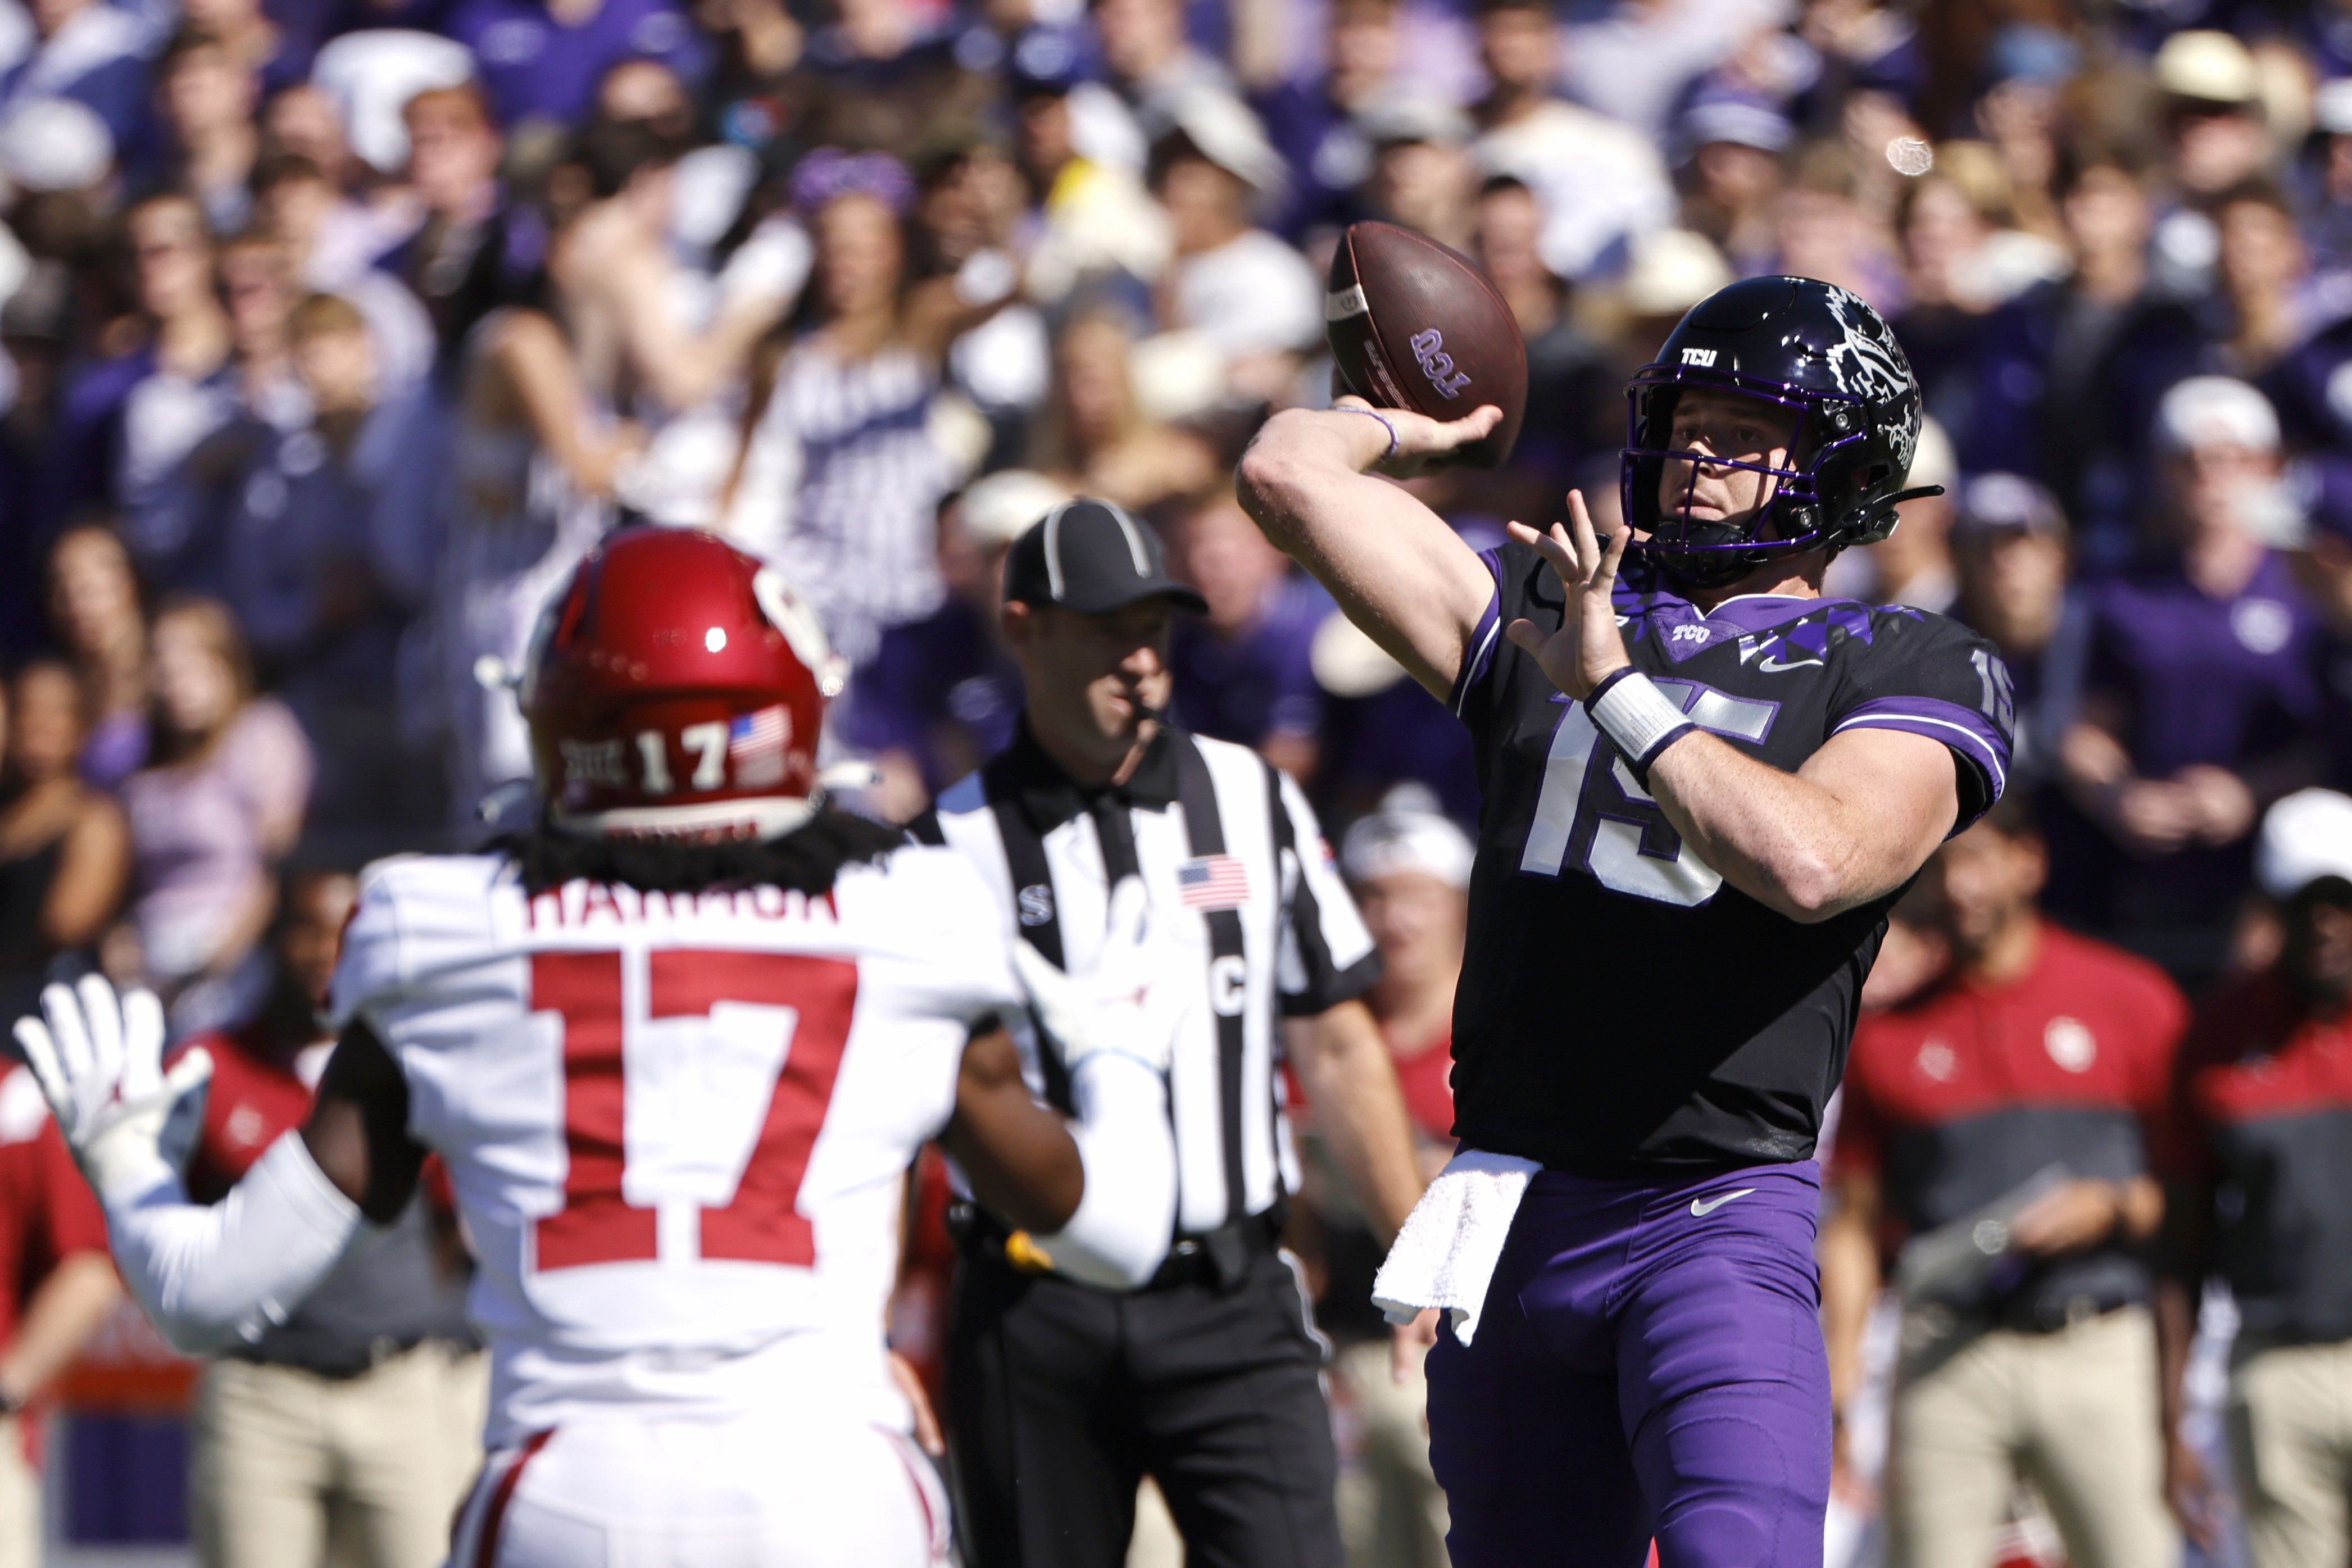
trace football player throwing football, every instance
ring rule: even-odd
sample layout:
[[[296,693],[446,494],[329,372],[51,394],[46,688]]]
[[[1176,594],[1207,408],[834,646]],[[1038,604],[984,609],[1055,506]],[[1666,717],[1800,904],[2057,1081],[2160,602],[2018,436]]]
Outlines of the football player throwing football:
[[[1391,1315],[1447,1309],[1428,1367],[1433,1467],[1448,1495],[1457,1568],[1542,1562],[1632,1568],[1654,1537],[1665,1568],[1818,1568],[1831,1465],[1831,1414],[1811,1252],[1819,1175],[1811,1156],[1890,905],[1940,841],[1983,811],[2002,790],[2012,713],[2007,673],[1988,643],[1937,615],[1822,597],[1829,559],[1891,531],[1904,491],[1922,416],[1916,383],[1885,322],[1849,291],[1785,276],[1738,282],[1696,306],[1630,384],[1621,529],[1601,541],[1580,495],[1547,532],[1513,524],[1509,543],[1481,557],[1410,494],[1374,476],[1420,472],[1494,427],[1495,408],[1450,423],[1357,404],[1277,415],[1242,463],[1243,496],[1265,531],[1328,586],[1349,614],[1470,727],[1485,799],[1454,1039],[1459,1154],[1398,1239],[1377,1291]]]

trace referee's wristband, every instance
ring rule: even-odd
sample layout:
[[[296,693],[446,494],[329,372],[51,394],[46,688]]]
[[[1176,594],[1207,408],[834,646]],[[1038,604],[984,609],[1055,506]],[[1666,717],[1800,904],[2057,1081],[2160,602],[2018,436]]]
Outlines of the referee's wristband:
[[[1649,767],[1666,748],[1697,728],[1648,676],[1627,665],[1617,670],[1597,685],[1584,702],[1594,725],[1608,736],[1624,756],[1635,776],[1646,788]]]

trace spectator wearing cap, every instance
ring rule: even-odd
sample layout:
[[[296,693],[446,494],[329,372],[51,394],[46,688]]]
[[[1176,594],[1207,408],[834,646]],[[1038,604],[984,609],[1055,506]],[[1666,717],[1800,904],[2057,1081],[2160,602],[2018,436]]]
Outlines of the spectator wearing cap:
[[[2077,873],[2075,912],[2123,933],[2122,938],[2194,982],[2218,968],[2235,892],[2245,884],[2255,821],[2264,806],[2308,779],[2318,697],[2314,678],[2321,627],[2275,548],[2283,495],[2278,426],[2268,402],[2242,382],[2200,376],[2168,392],[2159,411],[2168,553],[2157,564],[2097,583],[2088,591],[2089,651],[2081,706],[2062,743],[2059,768],[2069,798],[2103,832],[2105,852]]]
[[[152,96],[148,76],[153,44],[151,34],[132,12],[100,0],[36,0],[26,6],[36,37],[23,54],[0,69],[0,120],[49,99],[64,99],[86,107],[101,120],[118,154],[131,162],[145,152],[152,131]]]
[[[1198,618],[1179,622],[1169,652],[1179,719],[1192,731],[1252,747],[1296,779],[1312,781],[1319,757],[1322,698],[1311,668],[1311,642],[1331,605],[1320,590],[1291,573],[1289,559],[1270,545],[1228,490],[1192,509],[1175,533],[1175,570],[1198,590],[1207,608]]]
[[[2190,28],[2168,37],[2152,61],[2152,76],[2158,93],[2168,172],[2179,203],[2159,217],[2151,235],[2151,252],[2160,282],[2184,295],[2201,294],[2211,279],[2219,248],[2214,218],[2216,205],[2226,193],[2273,172],[2279,159],[2265,120],[2259,68],[2248,46],[2228,32]]]
[[[1612,380],[1618,385],[1647,359],[1691,308],[1735,278],[1719,247],[1703,235],[1690,229],[1668,228],[1643,236],[1633,244],[1619,295],[1629,319],[1612,344],[1619,361]]]
[[[2203,344],[2195,317],[2150,277],[2146,252],[2153,216],[2137,162],[2121,150],[2094,146],[2074,152],[2061,166],[2056,192],[2074,265],[2068,277],[2031,287],[1986,318],[1979,337],[1968,417],[1953,434],[1963,472],[2017,472],[2049,486],[2075,527],[2080,558],[2092,573],[2114,571],[2136,552],[2134,517],[2141,507],[2157,402],[2168,387],[2196,370]]]
[[[1677,175],[1682,189],[1681,225],[1706,236],[1732,259],[1735,270],[1743,277],[1766,270],[1774,249],[1772,213],[1783,183],[1782,154],[1794,139],[1794,128],[1780,107],[1752,93],[1718,91],[1700,95],[1680,115],[1673,142],[1678,152]]]
[[[2020,1473],[2036,1483],[2059,1523],[2069,1563],[2093,1568],[2177,1562],[2178,1541],[2165,1499],[2156,1416],[2157,1356],[2143,1249],[2161,1223],[2163,1193],[2150,1168],[2188,1004],[2155,965],[2052,924],[2036,906],[2047,864],[2028,802],[2014,793],[1931,858],[1912,911],[1950,956],[1945,972],[1912,996],[1862,1019],[1845,1071],[1822,1282],[1833,1385],[1843,1411],[1860,1383],[1861,1340],[1886,1239],[1901,1239],[1902,1346],[1894,1381],[1885,1486],[1890,1568],[1979,1568],[1988,1561]]]
[[[2074,690],[2072,664],[2079,660],[2083,615],[2068,597],[2069,549],[2067,521],[2048,490],[2016,475],[1996,473],[1974,476],[1959,486],[1949,548],[1957,589],[1951,614],[1994,643],[2011,677],[2016,713],[2011,774],[2012,789],[2047,782],[2053,769]]]
[[[1361,999],[1379,961],[1298,788],[1249,750],[1167,725],[1171,612],[1204,602],[1171,574],[1150,524],[1096,499],[1055,507],[1013,542],[1005,570],[1004,634],[1024,676],[1026,703],[1013,742],[910,826],[915,838],[963,854],[997,897],[1005,936],[1082,970],[1098,946],[1106,902],[1118,879],[1139,875],[1171,933],[1168,983],[1188,999],[1170,1077],[1180,1176],[1177,1230],[1167,1264],[1139,1291],[1116,1294],[1072,1280],[1028,1239],[978,1208],[957,1217],[962,1251],[949,1368],[963,1545],[977,1568],[1119,1563],[1134,1531],[1137,1481],[1148,1470],[1166,1499],[1192,1561],[1248,1568],[1339,1568],[1330,1419],[1320,1385],[1321,1347],[1301,1318],[1298,1279],[1278,1252],[1283,1206],[1299,1179],[1276,1085],[1277,1046],[1318,1103],[1327,1141],[1383,1239],[1402,1222],[1422,1186],[1387,1049]],[[1057,1104],[1067,1096],[1049,1053],[1034,1056],[1031,1079]]]
[[[835,726],[842,741],[867,754],[883,777],[869,802],[884,818],[902,821],[916,816],[940,790],[1006,747],[1022,704],[1021,674],[1004,647],[999,624],[1006,553],[1016,538],[1045,514],[1071,498],[1068,489],[1034,471],[1006,468],[981,478],[943,502],[939,517],[938,567],[948,595],[933,615],[887,629],[873,659],[854,673]]]
[[[1393,1334],[1369,1301],[1382,1249],[1340,1186],[1322,1171],[1313,1104],[1295,1101],[1309,1176],[1303,1201],[1312,1206],[1320,1244],[1317,1323],[1336,1346],[1331,1364],[1335,1396],[1350,1413],[1358,1437],[1356,1471],[1342,1480],[1340,1511],[1351,1563],[1361,1568],[1444,1568],[1447,1507],[1429,1466],[1423,1344]],[[1365,997],[1394,1062],[1423,1170],[1433,1176],[1454,1153],[1451,1040],[1454,995],[1462,965],[1472,847],[1467,835],[1418,790],[1407,786],[1349,827],[1339,862],[1381,958],[1383,972]]]
[[[1319,343],[1323,329],[1321,285],[1299,252],[1251,220],[1256,198],[1280,188],[1282,162],[1244,106],[1222,93],[1195,92],[1174,106],[1174,124],[1152,143],[1148,184],[1168,216],[1173,253],[1160,289],[1162,328],[1193,334],[1219,354],[1226,395],[1244,402],[1265,402],[1292,381],[1299,357]]]
[[[478,75],[502,126],[510,130],[530,120],[572,126],[585,119],[601,79],[614,64],[635,56],[662,60],[688,82],[699,82],[709,62],[709,47],[674,0],[456,0],[442,29],[474,52]]]
[[[1356,118],[1380,102],[1399,73],[1402,44],[1400,0],[1337,0],[1325,12],[1321,68],[1299,74],[1249,99],[1287,168],[1286,194],[1267,214],[1267,227],[1293,242],[1306,241],[1315,231],[1340,227],[1365,215],[1355,192],[1370,171],[1372,149]]]
[[[2163,1165],[2172,1188],[2158,1318],[2164,1343],[2164,1430],[2172,1442],[2174,1499],[2193,1533],[2211,1541],[2221,1521],[2212,1485],[2181,1436],[2182,1377],[2209,1276],[2227,1283],[2239,1312],[2223,1423],[2252,1568],[2306,1568],[2344,1561],[2352,1549],[2346,1499],[2352,1491],[2352,1452],[2344,1440],[2343,1412],[2352,1406],[2352,798],[2311,789],[2280,799],[2265,814],[2253,862],[2258,886],[2277,906],[2284,939],[2273,961],[2217,991],[2199,1009],[2182,1051]]]
[[[1477,17],[1480,59],[1489,80],[1488,91],[1473,109],[1481,131],[1474,150],[1486,172],[1514,173],[1541,195],[1548,219],[1543,252],[1551,269],[1572,281],[1619,270],[1631,240],[1673,220],[1674,198],[1664,164],[1647,137],[1622,124],[1559,98],[1555,85],[1562,78],[1563,34],[1559,23],[1539,0],[1485,0]]]
[[[1025,279],[1031,298],[1046,304],[1064,300],[1084,283],[1124,279],[1141,300],[1144,284],[1157,277],[1166,262],[1170,246],[1168,219],[1143,187],[1139,175],[1146,151],[1124,106],[1106,89],[1087,78],[1087,35],[1076,27],[1037,26],[1015,37],[1008,61],[1014,120],[1013,155],[1029,188],[1030,208],[1021,242]]]

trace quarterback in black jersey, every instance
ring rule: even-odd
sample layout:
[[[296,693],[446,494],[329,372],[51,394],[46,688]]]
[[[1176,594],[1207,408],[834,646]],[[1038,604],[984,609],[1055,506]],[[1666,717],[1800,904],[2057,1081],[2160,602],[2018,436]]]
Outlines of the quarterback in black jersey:
[[[1509,544],[1480,557],[1407,492],[1375,476],[1416,474],[1494,427],[1491,407],[1449,423],[1355,402],[1271,420],[1241,465],[1243,498],[1269,538],[1312,570],[1354,620],[1471,727],[1484,799],[1454,1035],[1457,1159],[1405,1229],[1380,1283],[1383,1306],[1449,1309],[1429,1364],[1432,1459],[1448,1492],[1456,1568],[1538,1561],[1635,1568],[1654,1537],[1664,1568],[1818,1568],[1830,1466],[1830,1413],[1811,1252],[1819,1174],[1811,1157],[1890,906],[1938,843],[1985,810],[2003,789],[2012,716],[2009,676],[1990,645],[1940,616],[1822,596],[1829,559],[1894,528],[1915,445],[1921,418],[1916,383],[1889,329],[1859,297],[1816,280],[1771,277],[1736,283],[1696,307],[1630,385],[1621,530],[1600,541],[1580,494],[1546,533],[1513,523]]]

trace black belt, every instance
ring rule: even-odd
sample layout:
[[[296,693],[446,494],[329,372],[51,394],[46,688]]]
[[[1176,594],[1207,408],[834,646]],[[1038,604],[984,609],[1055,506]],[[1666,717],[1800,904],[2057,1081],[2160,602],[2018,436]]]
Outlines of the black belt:
[[[1202,1232],[1179,1233],[1156,1273],[1139,1290],[1151,1291],[1201,1285],[1229,1291],[1240,1285],[1254,1260],[1276,1253],[1284,1226],[1283,1205]],[[970,1257],[1026,1274],[1041,1275],[1054,1272],[1052,1262],[1025,1231],[1012,1230],[974,1204],[961,1199],[949,1206],[948,1228]]]
[[[2142,1297],[2109,1292],[2079,1292],[2070,1294],[2029,1296],[1994,1307],[1986,1314],[1998,1328],[2026,1334],[2051,1334],[2141,1302]]]
[[[345,1382],[362,1376],[406,1354],[436,1335],[381,1335],[364,1343],[350,1346],[334,1355],[300,1352],[274,1352],[267,1346],[244,1346],[223,1353],[228,1357],[256,1364],[297,1370],[328,1381]]]

